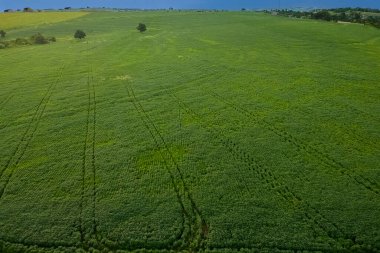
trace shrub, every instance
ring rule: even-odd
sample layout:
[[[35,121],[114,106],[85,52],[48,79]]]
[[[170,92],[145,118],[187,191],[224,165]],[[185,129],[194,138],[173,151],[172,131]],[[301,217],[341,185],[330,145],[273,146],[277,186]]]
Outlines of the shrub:
[[[81,30],[77,30],[74,35],[74,38],[78,39],[82,39],[86,37],[86,33],[85,32]]]
[[[3,38],[5,37],[6,33],[4,30],[0,30],[0,37]]]
[[[28,45],[32,44],[26,39],[22,38],[18,38],[15,40],[15,44],[18,45]]]
[[[49,43],[48,39],[43,36],[42,34],[38,33],[37,34],[32,36],[31,39],[32,43],[37,44],[47,44]]]
[[[139,23],[139,24],[136,29],[140,31],[141,32],[145,32],[147,29],[146,25],[142,23]]]
[[[50,42],[56,42],[56,38],[54,37],[50,37],[46,39]]]

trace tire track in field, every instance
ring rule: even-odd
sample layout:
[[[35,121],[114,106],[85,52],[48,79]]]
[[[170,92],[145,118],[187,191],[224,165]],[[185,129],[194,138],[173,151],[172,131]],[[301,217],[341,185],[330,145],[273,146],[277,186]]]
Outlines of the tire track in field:
[[[81,172],[81,191],[79,224],[80,240],[83,246],[88,248],[88,237],[92,238],[97,237],[96,201],[96,156],[95,151],[96,129],[96,94],[92,66],[89,70],[87,80],[87,93],[88,97],[86,121],[86,128],[83,148]],[[87,220],[88,215],[85,215],[86,207],[91,208],[90,221]],[[91,206],[84,205],[87,202],[91,202]],[[87,183],[88,179],[92,182]]]
[[[59,71],[57,79],[53,82],[51,84],[41,100],[38,105],[33,116],[21,138],[14,151],[7,161],[5,165],[0,172],[0,181],[3,177],[5,172],[9,169],[9,174],[6,179],[4,185],[0,190],[0,200],[2,198],[10,180],[12,178],[14,171],[22,159],[34,136],[34,135],[37,130],[48,103],[57,85],[62,78],[63,74],[64,66],[62,66]]]
[[[36,251],[36,249],[44,250],[48,250],[48,252],[51,252],[55,250],[59,250],[56,252],[63,252],[60,250],[65,249],[69,250],[66,252],[75,252],[76,249],[80,249],[74,244],[68,243],[62,242],[62,241],[58,243],[52,242],[36,242],[32,241],[28,242],[21,240],[6,240],[0,239],[0,249],[5,251],[6,252],[32,252]],[[7,251],[7,246],[9,247],[10,251]],[[24,247],[21,251],[20,246]],[[16,247],[17,251],[14,251]],[[15,246],[15,248],[13,247],[11,246]]]
[[[281,196],[286,202],[290,203],[293,208],[300,210],[309,223],[315,225],[324,232],[327,236],[335,241],[338,246],[340,243],[340,239],[348,239],[344,232],[334,223],[328,220],[325,216],[295,193],[273,173],[264,165],[245,150],[240,148],[238,144],[228,138],[211,123],[206,123],[201,116],[196,113],[183,102],[174,94],[168,91],[168,94],[173,97],[181,108],[190,116],[199,123],[200,126],[202,127],[219,143],[237,160],[241,162],[261,180],[268,190],[275,192]]]
[[[1,103],[0,101],[0,113],[4,108],[4,107],[14,96],[14,95],[11,91],[11,95],[10,93]],[[0,122],[0,130],[4,129],[9,126],[10,122],[4,123]]]
[[[182,172],[178,164],[161,133],[142,105],[137,98],[131,84],[126,87],[129,95],[133,100],[133,104],[136,110],[140,115],[142,121],[153,139],[171,179],[177,198],[182,210],[182,214],[188,224],[189,228],[187,236],[183,230],[180,238],[183,238],[191,250],[198,250],[204,247],[204,242],[207,236],[208,227],[206,222],[192,197],[189,189],[185,182]],[[179,178],[180,179],[176,180],[176,173]],[[174,167],[175,171],[172,171],[171,167]]]
[[[0,110],[4,109],[3,108],[3,106],[4,106],[13,98],[14,94],[10,93],[12,94],[10,94],[1,102],[0,103]]]
[[[42,250],[50,252],[63,252],[64,249],[66,253],[67,252],[85,252],[83,248],[77,247],[76,245],[68,243],[55,243],[27,242],[9,241],[0,239],[0,249],[8,250],[7,246],[11,251],[15,246],[19,251],[22,246],[22,252],[33,252],[37,250]],[[324,252],[335,253],[340,251],[328,249],[312,248],[306,248],[296,247],[292,248],[274,247],[266,247],[262,245],[250,246],[244,244],[239,247],[214,247],[206,252],[220,252],[221,249],[224,252],[229,252],[226,250],[233,250],[233,252],[238,252],[242,249],[243,250],[252,250],[255,252],[282,252],[287,253],[291,252],[295,253],[302,252],[313,252],[317,253]],[[154,248],[155,252],[170,253],[175,252],[169,249],[166,250],[162,248]],[[141,250],[143,252],[153,252],[148,250],[145,248],[138,248],[137,251]],[[188,251],[177,251],[179,252],[188,253]],[[122,252],[126,252],[123,249]]]
[[[341,133],[345,133],[351,138],[357,142],[365,144],[367,147],[371,147],[377,150],[378,143],[371,138],[366,138],[344,122],[339,122],[339,123],[332,121],[326,121],[334,127],[334,130],[340,130]],[[364,112],[360,114],[360,110],[354,108],[353,106],[349,107],[342,107],[338,104],[331,101],[326,101],[326,103],[330,103],[332,108],[334,106],[339,106],[338,108],[345,111],[353,111],[357,118],[359,116],[363,117]],[[297,108],[292,108],[292,115],[297,114],[301,117],[305,115],[309,115],[313,113],[303,107]],[[284,106],[285,102],[275,97],[265,96],[261,95],[261,99],[273,101]],[[334,144],[345,145],[345,142],[341,140],[334,140]],[[352,148],[360,152],[365,152],[365,149],[355,146]],[[248,93],[246,89],[239,87],[238,89],[244,93]],[[312,129],[316,129],[318,131],[325,130],[321,126]],[[378,121],[378,120],[372,117],[372,120]],[[371,115],[366,114],[368,118]]]
[[[353,106],[348,103],[343,102],[339,103],[335,101],[327,101],[328,104],[329,102],[332,106],[336,106],[341,109],[347,111],[351,111],[355,113],[357,115],[366,115],[366,117],[373,119],[371,120],[379,121],[380,119],[380,117],[377,115],[371,114],[371,113],[357,108]]]
[[[340,134],[344,137],[346,136],[358,143],[363,144],[365,144],[365,147],[361,147],[354,145],[351,146],[352,149],[357,151],[360,152],[365,152],[370,148],[375,149],[373,150],[378,150],[379,143],[373,138],[366,138],[355,129],[354,129],[344,122],[340,122],[340,124],[339,124],[335,122],[329,122],[333,127],[341,132]],[[340,137],[342,139],[334,141],[334,144],[337,144],[341,146],[347,144],[344,142],[344,138]],[[302,115],[302,113],[307,115],[307,111],[300,109],[298,109],[298,113]],[[323,127],[319,127],[321,128],[317,128],[317,130],[322,130]]]
[[[93,186],[92,184],[93,190],[93,194],[92,198],[93,206],[93,225],[93,234],[97,236],[97,228],[96,203],[97,199],[96,178],[96,158],[95,151],[96,131],[96,119],[97,121],[96,112],[96,105],[97,107],[96,98],[96,92],[93,75],[93,70],[91,67],[91,79],[92,87],[93,107],[93,122],[92,129],[93,127],[92,146],[92,157],[91,162],[93,173]]]
[[[27,243],[23,242],[23,243],[7,241],[1,240],[4,242],[14,245],[23,245],[23,246],[28,248],[35,249],[36,247],[40,249],[62,249],[62,248],[70,250],[76,249],[80,250],[82,248],[69,244],[66,245],[54,243]],[[289,252],[289,251],[293,252],[297,252],[301,250],[305,250],[317,252],[329,252],[329,250],[327,249],[321,249],[317,248],[313,249],[293,248],[270,247],[266,247],[258,246],[257,248],[253,246],[254,247],[247,247],[247,245],[242,245],[241,249],[242,248],[247,249],[254,249],[261,250],[266,249],[270,251],[271,250],[275,250],[281,252]],[[219,249],[226,250],[224,249],[229,249],[225,247],[223,248],[214,247],[214,249]],[[176,238],[180,239],[182,237],[183,233],[181,231],[181,234]],[[154,132],[151,133],[153,139],[157,138],[154,136]],[[158,140],[157,140],[156,144],[159,148],[160,145]],[[150,132],[149,124],[145,126]],[[165,164],[169,167],[169,166],[166,160],[163,160]],[[96,120],[96,116],[95,112],[93,116]],[[97,136],[94,132],[92,136]],[[95,94],[95,88],[92,93]],[[175,181],[173,177],[171,182]],[[163,248],[157,248],[157,250],[161,249]],[[96,103],[95,99],[93,103]],[[93,146],[95,150],[94,142]],[[92,153],[95,154],[94,150]],[[95,158],[94,160],[93,159],[95,165]],[[153,250],[156,248],[152,248]],[[334,252],[336,251],[332,251],[330,252]],[[181,108],[183,108],[182,105]],[[183,215],[184,217],[184,212]]]
[[[328,154],[321,151],[309,144],[304,142],[285,130],[279,128],[269,122],[253,112],[250,111],[237,105],[216,93],[212,91],[209,92],[212,96],[239,113],[249,118],[255,122],[263,126],[268,130],[280,137],[280,138],[296,147],[297,150],[305,153],[310,156],[317,158],[321,163],[327,166],[335,169],[339,171],[343,175],[348,177],[354,181],[359,185],[372,192],[377,195],[380,195],[380,187],[378,183],[366,177],[356,173],[351,169],[348,168],[341,163],[330,156]]]
[[[317,159],[323,164],[336,170],[341,174],[349,178],[354,182],[365,189],[377,195],[380,195],[380,186],[377,182],[357,173],[352,169],[348,168],[325,152],[321,151],[317,148],[299,139],[290,133],[274,125],[253,112],[250,111],[237,105],[216,93],[202,88],[206,92],[229,107],[246,116],[278,136],[283,140],[291,144],[300,152],[304,152],[308,155]],[[197,78],[186,83],[192,83],[201,80],[210,80],[215,74],[212,68],[208,66],[207,71],[208,75],[201,75]],[[367,142],[370,146],[376,147],[376,143],[369,139]],[[355,139],[361,142],[361,136],[354,132]],[[367,113],[368,117],[372,115]],[[357,110],[358,112],[362,112],[361,110]],[[163,72],[167,74],[169,72]]]

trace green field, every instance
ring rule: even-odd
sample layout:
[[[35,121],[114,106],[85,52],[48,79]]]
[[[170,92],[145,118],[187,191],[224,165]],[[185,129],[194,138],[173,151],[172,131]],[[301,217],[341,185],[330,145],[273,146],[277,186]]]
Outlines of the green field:
[[[380,30],[367,26],[347,26],[310,20],[298,20],[246,12],[153,12],[96,12],[75,19],[8,30],[6,39],[26,38],[38,32],[58,38],[56,43],[0,49],[0,252],[238,252],[380,252]],[[78,41],[72,37],[76,29],[82,29],[88,34],[86,39]],[[148,26],[148,32],[140,33],[135,28],[140,21]]]

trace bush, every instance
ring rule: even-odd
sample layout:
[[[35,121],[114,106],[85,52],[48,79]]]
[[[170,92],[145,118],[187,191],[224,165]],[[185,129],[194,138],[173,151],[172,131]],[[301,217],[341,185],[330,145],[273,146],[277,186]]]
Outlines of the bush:
[[[147,29],[145,24],[141,23],[140,22],[136,29],[140,31],[141,32],[145,32]]]
[[[50,42],[56,42],[56,38],[54,37],[50,37],[46,39]]]
[[[43,36],[42,34],[38,33],[37,34],[32,36],[31,39],[32,43],[37,44],[47,44],[49,43],[48,39]]]
[[[0,49],[5,49],[6,47],[6,45],[2,43],[0,43]]]
[[[78,39],[82,39],[86,37],[86,33],[85,32],[81,30],[77,30],[74,35],[74,38]]]
[[[18,38],[14,41],[16,45],[28,45],[32,44],[26,39],[22,38]]]
[[[5,37],[6,33],[4,30],[0,30],[0,37],[3,38]]]

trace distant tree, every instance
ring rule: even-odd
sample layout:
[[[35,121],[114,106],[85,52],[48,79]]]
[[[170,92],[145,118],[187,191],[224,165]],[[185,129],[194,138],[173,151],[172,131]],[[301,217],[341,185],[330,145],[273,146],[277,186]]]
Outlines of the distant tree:
[[[138,27],[137,25],[137,30],[139,30],[141,32],[145,32],[147,29],[146,25],[142,23],[139,23]]]
[[[246,8],[241,8],[241,11],[246,11]]]
[[[351,13],[352,21],[355,22],[360,22],[360,21],[362,18],[361,14],[358,12],[353,12]]]
[[[5,37],[6,33],[4,30],[0,30],[0,37],[3,38]]]
[[[347,21],[347,16],[345,12],[341,12],[338,16],[338,20],[343,21]]]
[[[23,12],[33,12],[33,9],[29,7],[25,7],[23,10]]]
[[[82,39],[86,37],[86,33],[81,30],[77,30],[74,35],[74,38],[78,39]]]
[[[322,11],[319,11],[315,13],[313,13],[313,18],[315,19],[319,19],[329,21],[331,21],[331,15],[329,11],[325,10],[320,10]]]

